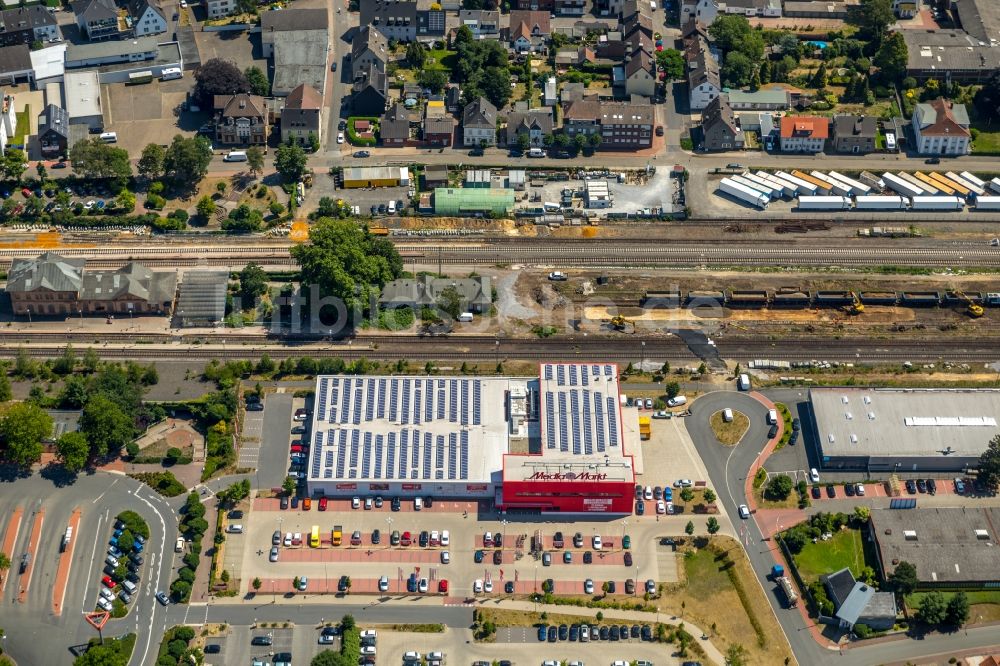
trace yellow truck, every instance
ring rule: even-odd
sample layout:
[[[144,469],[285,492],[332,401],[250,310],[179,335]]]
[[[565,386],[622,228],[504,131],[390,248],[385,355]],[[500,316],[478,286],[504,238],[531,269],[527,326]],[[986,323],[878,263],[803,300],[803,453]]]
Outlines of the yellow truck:
[[[643,440],[649,440],[651,436],[651,424],[649,416],[639,416],[639,426],[640,438]]]
[[[342,540],[342,525],[335,525],[333,530],[332,537],[332,546],[337,547],[341,546]]]

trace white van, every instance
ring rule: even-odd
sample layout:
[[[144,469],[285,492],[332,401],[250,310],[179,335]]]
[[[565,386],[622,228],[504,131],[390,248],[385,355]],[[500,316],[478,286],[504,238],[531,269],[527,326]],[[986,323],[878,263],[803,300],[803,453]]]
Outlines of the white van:
[[[414,510],[417,511],[421,511],[422,509],[423,503],[422,499],[423,498],[417,497],[415,498],[414,499]]]
[[[733,421],[734,417],[733,412],[731,408],[725,408],[723,411],[723,420],[728,423]]]
[[[231,151],[224,157],[224,161],[229,162],[244,162],[248,160],[247,155],[245,151]]]
[[[743,373],[739,375],[737,382],[738,389],[742,391],[749,391],[751,387],[751,382],[748,374]]]
[[[183,552],[185,544],[184,538],[179,536],[176,540],[175,545],[175,552],[179,553]]]
[[[462,312],[458,317],[458,322],[473,322],[473,314],[469,312]]]
[[[161,80],[164,81],[182,78],[183,74],[180,68],[172,67],[174,68],[165,68],[161,73]]]
[[[226,528],[226,532],[231,533],[240,534],[244,532],[243,524],[231,524]]]
[[[116,132],[104,132],[99,135],[100,140],[106,143],[116,143],[118,139]]]
[[[772,409],[768,410],[767,421],[768,424],[775,424],[778,422],[778,418],[776,410]]]
[[[390,200],[388,203],[387,207],[387,211],[389,215],[394,215],[396,212],[396,204],[395,200]]]
[[[122,586],[130,595],[135,593],[137,589],[137,586],[129,580],[124,580],[121,584]]]
[[[670,407],[675,407],[683,405],[687,402],[686,396],[680,395],[673,398],[667,400],[667,405]]]
[[[528,152],[528,158],[543,158],[547,155],[544,150],[540,148],[531,148]]]

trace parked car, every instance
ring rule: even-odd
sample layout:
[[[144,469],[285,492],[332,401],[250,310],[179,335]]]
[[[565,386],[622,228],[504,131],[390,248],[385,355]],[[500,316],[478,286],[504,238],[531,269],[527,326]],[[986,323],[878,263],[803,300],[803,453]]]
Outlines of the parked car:
[[[954,484],[955,492],[960,495],[964,494],[966,490],[966,486],[964,482],[961,478],[954,478]]]
[[[910,494],[916,494],[917,490],[916,481],[909,479],[905,481],[906,490]]]
[[[922,479],[917,479],[916,483],[919,493],[927,493],[927,485],[926,480]]]
[[[850,497],[853,497],[855,494],[855,484],[849,483],[844,485],[845,494]]]
[[[928,491],[931,495],[935,495],[937,490],[936,485],[937,485],[935,479],[932,478],[927,480]]]

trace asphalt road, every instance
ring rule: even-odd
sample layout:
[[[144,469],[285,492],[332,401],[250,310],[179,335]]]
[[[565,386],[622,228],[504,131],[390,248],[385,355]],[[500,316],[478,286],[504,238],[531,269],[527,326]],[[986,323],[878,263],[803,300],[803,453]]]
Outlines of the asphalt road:
[[[692,414],[684,422],[707,468],[712,484],[718,491],[719,499],[733,517],[737,516],[736,507],[745,501],[743,489],[746,472],[762,450],[767,437],[766,408],[748,395],[734,390],[708,393],[696,399],[690,406]],[[905,639],[844,649],[842,653],[822,647],[816,643],[799,613],[784,608],[779,594],[765,577],[774,561],[770,551],[770,544],[763,541],[762,533],[755,520],[741,521],[746,530],[743,540],[748,557],[797,659],[802,666],[821,666],[827,664],[846,664],[860,666],[917,658],[926,655],[979,646],[992,646],[1000,642],[996,627],[969,628],[967,638],[964,633],[927,635],[919,640]],[[711,414],[725,407],[730,407],[747,415],[750,420],[749,430],[740,442],[731,448],[717,444],[709,424]]]
[[[258,468],[254,484],[260,488],[280,487],[286,477],[289,461],[290,433],[293,397],[292,393],[272,393],[266,395],[263,425],[261,437]]]

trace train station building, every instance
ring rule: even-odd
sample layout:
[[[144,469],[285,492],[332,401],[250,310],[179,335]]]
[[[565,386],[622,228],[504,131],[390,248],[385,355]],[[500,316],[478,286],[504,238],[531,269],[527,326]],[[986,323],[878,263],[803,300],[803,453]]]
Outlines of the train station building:
[[[542,364],[539,377],[318,376],[306,474],[309,490],[313,496],[379,495],[383,496],[482,499],[492,501],[499,509],[515,512],[631,514],[636,467],[641,465],[637,414],[633,408],[622,407],[616,364]]]
[[[976,464],[992,438],[1000,434],[997,419],[1000,414],[1000,391],[987,389],[895,389],[815,388],[809,394],[815,429],[814,434],[822,469],[904,473],[925,472],[965,472]]]

